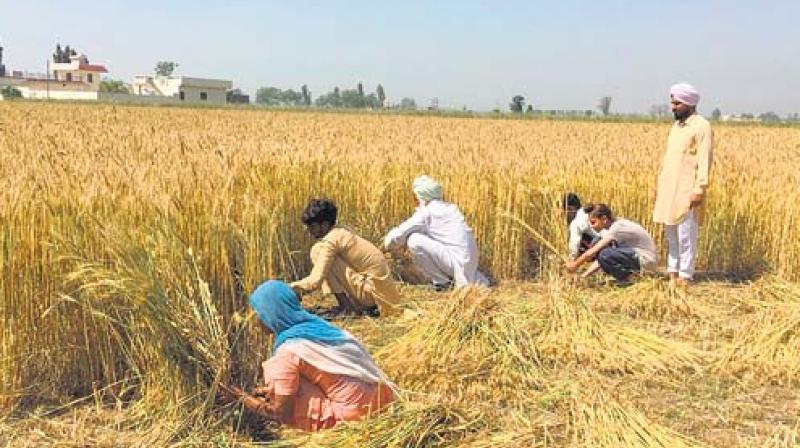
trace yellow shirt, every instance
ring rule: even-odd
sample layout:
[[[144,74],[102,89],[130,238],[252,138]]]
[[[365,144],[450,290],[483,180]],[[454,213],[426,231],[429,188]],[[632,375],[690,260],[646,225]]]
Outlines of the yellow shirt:
[[[395,305],[400,303],[401,298],[392,280],[391,273],[388,263],[382,252],[373,244],[350,231],[342,228],[334,228],[319,241],[315,245],[311,252],[315,254],[314,264],[311,273],[305,278],[292,283],[291,286],[307,292],[320,288],[332,264],[337,261],[343,262],[359,276],[361,285],[354,285],[355,289],[371,295],[383,314],[387,305]]]
[[[709,184],[709,174],[712,158],[713,133],[709,121],[695,113],[682,123],[676,121],[673,125],[669,134],[666,152],[663,159],[661,172],[658,179],[657,195],[653,215],[653,222],[669,225],[679,224],[684,220],[690,209],[690,198],[693,193],[703,195]]]

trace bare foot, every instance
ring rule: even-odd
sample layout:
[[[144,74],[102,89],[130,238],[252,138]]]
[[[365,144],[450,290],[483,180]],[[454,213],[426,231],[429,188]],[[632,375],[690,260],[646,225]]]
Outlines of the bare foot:
[[[682,278],[678,278],[675,282],[676,286],[680,287],[685,288],[693,284],[693,280],[680,277]]]

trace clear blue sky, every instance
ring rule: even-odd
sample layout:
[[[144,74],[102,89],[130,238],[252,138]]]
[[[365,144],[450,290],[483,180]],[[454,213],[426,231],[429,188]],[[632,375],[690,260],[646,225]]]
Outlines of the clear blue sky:
[[[800,0],[747,1],[720,0],[626,1],[366,1],[227,1],[189,0],[76,2],[27,0],[0,0],[0,45],[6,46],[5,59],[8,68],[41,72],[56,43],[69,44],[110,68],[110,76],[129,82],[134,74],[149,73],[157,60],[179,61],[179,74],[232,79],[235,85],[250,93],[263,84],[289,89],[307,83],[315,96],[338,86],[351,88],[361,79],[369,91],[382,82],[391,101],[408,95],[424,106],[435,96],[443,106],[477,109],[506,108],[512,94],[524,94],[537,108],[592,109],[600,96],[611,95],[614,112],[644,112],[653,104],[666,101],[666,91],[673,82],[687,81],[696,85],[704,95],[700,108],[705,114],[718,105],[724,113],[776,111],[781,114],[800,111]]]

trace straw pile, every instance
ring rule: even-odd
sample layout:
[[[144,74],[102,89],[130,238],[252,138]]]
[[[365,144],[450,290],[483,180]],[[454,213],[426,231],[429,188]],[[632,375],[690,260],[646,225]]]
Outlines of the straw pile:
[[[511,314],[491,292],[481,288],[462,288],[445,297],[429,309],[423,311],[421,320],[412,322],[410,331],[376,352],[376,358],[399,384],[407,388],[445,395],[457,400],[467,397],[482,400],[496,399],[497,391],[517,387],[536,389],[540,383],[539,361],[533,330],[522,323],[520,314]]]
[[[764,285],[757,285],[755,297],[747,303],[755,311],[745,318],[742,325],[736,328],[732,343],[724,352],[714,367],[720,371],[731,373],[758,381],[772,381],[780,383],[797,384],[800,379],[800,287],[782,282],[775,282]]]
[[[689,345],[675,341],[667,340],[646,331],[614,323],[604,323],[590,309],[583,291],[553,285],[547,294],[548,312],[547,326],[537,340],[538,347],[543,359],[552,363],[573,364],[608,372],[647,374],[663,373],[686,369],[698,369],[703,353]]]

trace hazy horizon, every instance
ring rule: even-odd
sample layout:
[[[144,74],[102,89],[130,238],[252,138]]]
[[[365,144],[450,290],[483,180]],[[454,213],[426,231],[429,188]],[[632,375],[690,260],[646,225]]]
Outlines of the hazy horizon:
[[[410,96],[422,107],[438,96],[440,107],[480,110],[507,109],[511,96],[521,94],[537,109],[594,109],[600,96],[612,96],[612,113],[645,113],[653,104],[665,104],[669,85],[684,81],[694,84],[703,94],[699,110],[706,114],[718,106],[724,114],[775,112],[783,116],[800,110],[800,28],[795,23],[800,15],[800,2],[780,1],[770,2],[674,1],[669,4],[564,1],[557,3],[507,1],[499,4],[486,1],[436,2],[409,1],[402,4],[375,4],[365,1],[268,3],[176,0],[168,3],[110,1],[92,8],[52,1],[15,2],[0,0],[0,46],[5,47],[4,62],[8,69],[42,72],[57,43],[68,44],[109,69],[108,77],[129,82],[135,74],[151,73],[157,60],[173,60],[180,64],[176,74],[227,79],[252,96],[260,85],[296,89],[307,83],[315,98],[335,88],[353,88],[360,80],[369,92],[382,83],[391,102]]]

